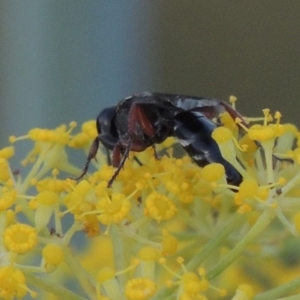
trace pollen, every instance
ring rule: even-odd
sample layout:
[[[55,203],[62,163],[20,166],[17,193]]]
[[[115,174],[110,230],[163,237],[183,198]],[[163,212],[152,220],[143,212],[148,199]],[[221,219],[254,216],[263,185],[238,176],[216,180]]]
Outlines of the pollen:
[[[13,252],[21,254],[25,253],[33,249],[37,244],[37,234],[36,230],[32,227],[28,225],[19,223],[10,226],[5,230],[3,235],[4,243],[7,249]]]
[[[94,237],[99,235],[100,233],[99,223],[97,217],[98,216],[92,215],[87,215],[84,223],[84,227],[83,229],[85,233],[88,237]]]
[[[136,278],[129,280],[126,284],[125,289],[125,293],[126,297],[130,300],[145,300],[149,299],[154,295],[156,291],[156,287],[155,283],[151,280],[147,278]]]
[[[102,198],[98,201],[96,205],[96,209],[101,212],[98,216],[98,220],[103,224],[108,225],[112,223],[118,223],[125,219],[130,211],[131,205],[130,201],[125,197],[125,195],[117,193],[114,193],[111,197],[111,198],[107,196]]]
[[[146,198],[145,203],[145,212],[144,210],[145,215],[148,215],[154,219],[158,222],[171,219],[177,212],[177,208],[169,198],[162,194],[160,194],[156,192],[153,192]]]

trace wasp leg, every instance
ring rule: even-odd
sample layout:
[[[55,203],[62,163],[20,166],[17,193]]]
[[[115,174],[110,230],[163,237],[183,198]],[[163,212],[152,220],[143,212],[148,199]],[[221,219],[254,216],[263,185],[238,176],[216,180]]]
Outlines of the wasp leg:
[[[123,167],[127,158],[128,158],[131,147],[132,140],[129,140],[124,152],[121,160],[119,163],[115,172],[109,181],[107,187],[110,188],[118,175],[120,171]],[[120,150],[124,147],[120,141],[119,143],[117,143],[113,151],[113,166],[116,162],[114,159],[121,158],[120,157],[122,150]]]
[[[139,166],[143,166],[143,163],[135,156],[134,155],[133,159]]]
[[[83,178],[83,176],[87,173],[91,160],[94,159],[97,153],[99,146],[99,141],[98,137],[96,137],[91,146],[89,151],[85,165],[82,172],[78,177],[74,178],[71,179],[75,180],[79,180]]]
[[[146,136],[153,137],[155,134],[155,130],[151,123],[149,119],[144,112],[142,107],[138,104],[136,104],[131,106],[129,113],[128,122],[128,133],[129,137],[128,141],[118,141],[115,145],[113,150],[112,163],[113,166],[117,167],[117,168],[111,179],[109,181],[107,187],[111,187],[114,181],[123,167],[128,156],[130,151],[134,151],[139,152],[144,150],[149,146],[143,140],[135,139],[136,135],[137,127],[138,126]],[[141,164],[137,158],[134,159],[140,164]],[[157,159],[156,149],[155,151],[155,156]],[[125,151],[123,150],[125,147]]]
[[[242,124],[247,127],[248,127],[248,126],[242,115],[237,111],[230,105],[227,103],[223,101],[222,102],[221,100],[220,105],[222,105],[232,118],[233,120],[237,120],[235,119],[238,118],[240,119]]]
[[[107,163],[110,167],[112,165],[112,161],[109,150],[106,146],[105,148],[107,159]]]
[[[154,152],[154,156],[156,160],[159,160],[160,158],[158,154],[154,143],[152,146]]]

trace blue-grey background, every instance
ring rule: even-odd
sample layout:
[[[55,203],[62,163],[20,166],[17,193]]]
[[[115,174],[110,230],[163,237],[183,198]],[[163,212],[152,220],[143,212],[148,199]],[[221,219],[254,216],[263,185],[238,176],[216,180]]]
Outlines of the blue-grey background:
[[[254,1],[242,0],[238,1],[160,0],[111,0],[64,0],[58,1],[42,0],[0,1],[0,146],[6,145],[8,134],[22,135],[32,127],[52,127],[75,120],[79,122],[94,118],[103,107],[114,104],[123,97],[141,91],[157,91],[213,97],[227,100],[229,95],[234,94],[240,99],[238,106],[241,112],[248,115],[260,114],[261,108],[270,107],[273,111],[278,109],[284,114],[284,120],[298,123],[300,86],[300,1]]]

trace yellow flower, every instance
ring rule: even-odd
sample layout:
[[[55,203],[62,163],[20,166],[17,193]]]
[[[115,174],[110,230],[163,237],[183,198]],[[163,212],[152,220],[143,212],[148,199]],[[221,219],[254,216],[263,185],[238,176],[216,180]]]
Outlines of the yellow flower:
[[[42,192],[37,195],[36,200],[39,204],[50,206],[58,203],[59,199],[58,195],[55,193],[51,191],[44,191],[46,192]]]
[[[55,268],[63,262],[65,257],[62,247],[58,245],[51,243],[49,243],[43,248],[42,253],[43,257],[45,261],[45,269],[49,272],[53,271]]]
[[[298,296],[295,287],[299,286],[298,239],[300,228],[300,134],[297,128],[290,124],[280,124],[281,115],[277,112],[272,116],[269,109],[263,110],[263,117],[238,119],[229,108],[218,120],[224,126],[217,126],[212,135],[219,147],[221,154],[241,176],[241,183],[229,186],[225,166],[219,162],[212,162],[203,168],[194,163],[188,155],[174,158],[176,138],[155,146],[160,159],[155,158],[152,146],[141,152],[130,151],[128,159],[109,189],[107,185],[117,169],[107,164],[107,154],[101,142],[94,164],[96,171],[91,168],[82,181],[70,179],[79,175],[85,162],[84,156],[73,164],[68,161],[69,152],[79,150],[87,155],[91,143],[98,135],[95,120],[84,123],[78,133],[73,134],[75,121],[68,126],[62,125],[52,130],[35,128],[22,137],[11,137],[11,143],[26,139],[32,143],[32,148],[23,161],[26,170],[14,163],[12,168],[9,160],[14,154],[14,147],[0,148],[0,259],[0,299],[24,298],[28,291],[32,299],[36,294],[28,290],[27,283],[39,291],[39,297],[46,300],[45,290],[60,299],[79,299],[83,294],[88,299],[132,300],[161,299],[219,299],[227,293],[228,299],[249,300],[255,297],[267,299],[270,292],[273,299],[291,295]],[[73,283],[74,292],[68,288],[69,281]],[[272,273],[266,272],[272,266]],[[264,287],[260,282],[268,283]]]
[[[79,133],[71,138],[69,145],[71,147],[78,148],[89,147],[89,143],[98,135],[95,124],[96,125],[94,120],[90,121],[88,121],[82,124],[82,132]]]
[[[3,193],[0,196],[0,211],[4,211],[11,207],[15,202],[17,194],[18,193],[14,190],[13,190],[8,191],[7,189],[4,189]]]
[[[6,181],[10,179],[10,174],[9,165],[7,159],[0,157],[0,180],[5,181]]]
[[[253,289],[250,285],[244,284],[243,284],[239,286],[234,297],[233,296],[232,300],[252,300],[254,295]]]
[[[30,226],[25,224],[18,223],[10,226],[4,231],[3,238],[5,245],[7,249],[13,252],[22,254],[34,249],[37,244],[38,241],[37,234],[34,228]]]
[[[156,291],[156,287],[155,283],[151,280],[147,278],[134,278],[136,279],[129,280],[126,284],[125,289],[125,293],[126,297],[130,300],[145,300],[149,299],[154,295]]]
[[[16,298],[23,298],[26,294],[29,291],[31,295],[32,298],[34,298],[38,295],[27,288],[26,281],[24,274],[19,270],[11,266],[3,266],[5,267],[0,267],[0,297],[1,299],[10,300]]]
[[[122,194],[112,194],[111,198],[110,196],[103,197],[97,202],[96,207],[96,208],[100,213],[98,216],[98,220],[103,224],[108,225],[112,223],[118,223],[125,219],[129,213],[130,211],[131,205],[129,200]]]
[[[160,194],[156,192],[154,192],[149,195],[148,196],[145,201],[145,215],[148,215],[154,219],[158,222],[171,219],[177,212],[177,208],[176,207],[169,198],[164,195]]]

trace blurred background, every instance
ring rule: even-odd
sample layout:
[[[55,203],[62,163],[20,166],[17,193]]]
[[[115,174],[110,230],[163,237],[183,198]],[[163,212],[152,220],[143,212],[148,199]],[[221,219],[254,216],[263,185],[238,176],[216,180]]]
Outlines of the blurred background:
[[[233,94],[239,98],[238,107],[243,114],[250,116],[259,115],[262,108],[269,107],[282,112],[284,121],[294,122],[299,125],[300,100],[300,2],[275,0],[263,1],[217,1],[181,0],[163,1],[159,0],[143,1],[138,0],[118,1],[97,0],[85,1],[46,1],[0,1],[0,10],[0,147],[6,146],[9,134],[23,135],[32,127],[53,127],[75,120],[79,122],[95,118],[102,108],[114,104],[127,95],[144,91],[155,91],[211,97],[226,100]]]

